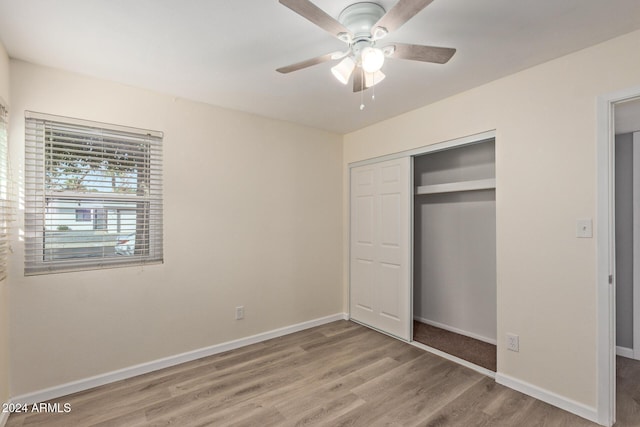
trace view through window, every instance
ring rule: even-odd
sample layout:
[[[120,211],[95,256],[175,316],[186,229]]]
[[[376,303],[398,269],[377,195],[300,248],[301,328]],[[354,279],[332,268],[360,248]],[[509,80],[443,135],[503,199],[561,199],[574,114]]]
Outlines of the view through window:
[[[36,274],[64,270],[98,268],[147,262],[162,262],[161,133],[140,130],[31,113],[27,118],[27,180],[25,204],[27,236],[28,240],[25,273]]]

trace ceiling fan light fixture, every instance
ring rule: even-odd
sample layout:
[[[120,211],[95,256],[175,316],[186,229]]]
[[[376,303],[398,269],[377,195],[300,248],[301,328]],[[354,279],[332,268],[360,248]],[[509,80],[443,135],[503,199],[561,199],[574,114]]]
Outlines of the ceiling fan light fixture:
[[[387,36],[388,32],[388,30],[384,27],[383,27],[378,26],[373,29],[371,33],[373,40],[379,40]]]
[[[361,65],[365,73],[374,73],[380,70],[384,62],[385,56],[382,50],[371,46],[368,46],[362,49],[361,56]]]
[[[366,88],[372,87],[373,86],[381,82],[386,76],[383,72],[378,70],[379,71],[377,71],[373,73],[364,73],[365,87]]]
[[[395,45],[389,45],[382,48],[383,54],[386,56],[384,57],[389,57],[393,55],[394,54],[396,49]]]
[[[355,63],[351,57],[347,56],[338,64],[331,68],[331,72],[337,80],[343,84],[347,84],[352,73],[355,67]]]
[[[352,41],[352,35],[348,33],[344,32],[339,32],[336,37],[341,41],[345,43],[350,44]]]

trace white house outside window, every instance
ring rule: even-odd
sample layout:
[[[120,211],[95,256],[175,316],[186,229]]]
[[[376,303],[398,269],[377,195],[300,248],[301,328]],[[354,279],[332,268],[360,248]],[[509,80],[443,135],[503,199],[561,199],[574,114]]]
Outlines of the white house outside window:
[[[162,209],[162,133],[42,114],[26,112],[25,225],[26,236],[25,271],[27,275],[163,262]]]

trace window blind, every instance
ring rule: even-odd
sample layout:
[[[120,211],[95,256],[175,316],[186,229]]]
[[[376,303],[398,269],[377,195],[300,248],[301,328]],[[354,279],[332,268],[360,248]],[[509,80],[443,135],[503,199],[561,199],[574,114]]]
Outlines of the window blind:
[[[5,279],[7,274],[7,267],[8,255],[10,250],[9,241],[9,225],[12,215],[8,166],[8,113],[6,108],[0,103],[0,280]]]
[[[95,122],[27,112],[25,123],[25,275],[104,268],[163,262],[162,141],[162,133]]]

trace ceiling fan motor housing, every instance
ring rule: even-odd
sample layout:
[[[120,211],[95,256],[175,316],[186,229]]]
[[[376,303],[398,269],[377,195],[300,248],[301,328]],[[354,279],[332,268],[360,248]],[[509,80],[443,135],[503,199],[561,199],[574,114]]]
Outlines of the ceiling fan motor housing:
[[[371,42],[371,31],[374,24],[378,22],[381,17],[385,15],[385,9],[377,3],[367,2],[359,2],[351,5],[345,8],[340,14],[338,18],[339,22],[353,34],[353,43],[365,39]]]

